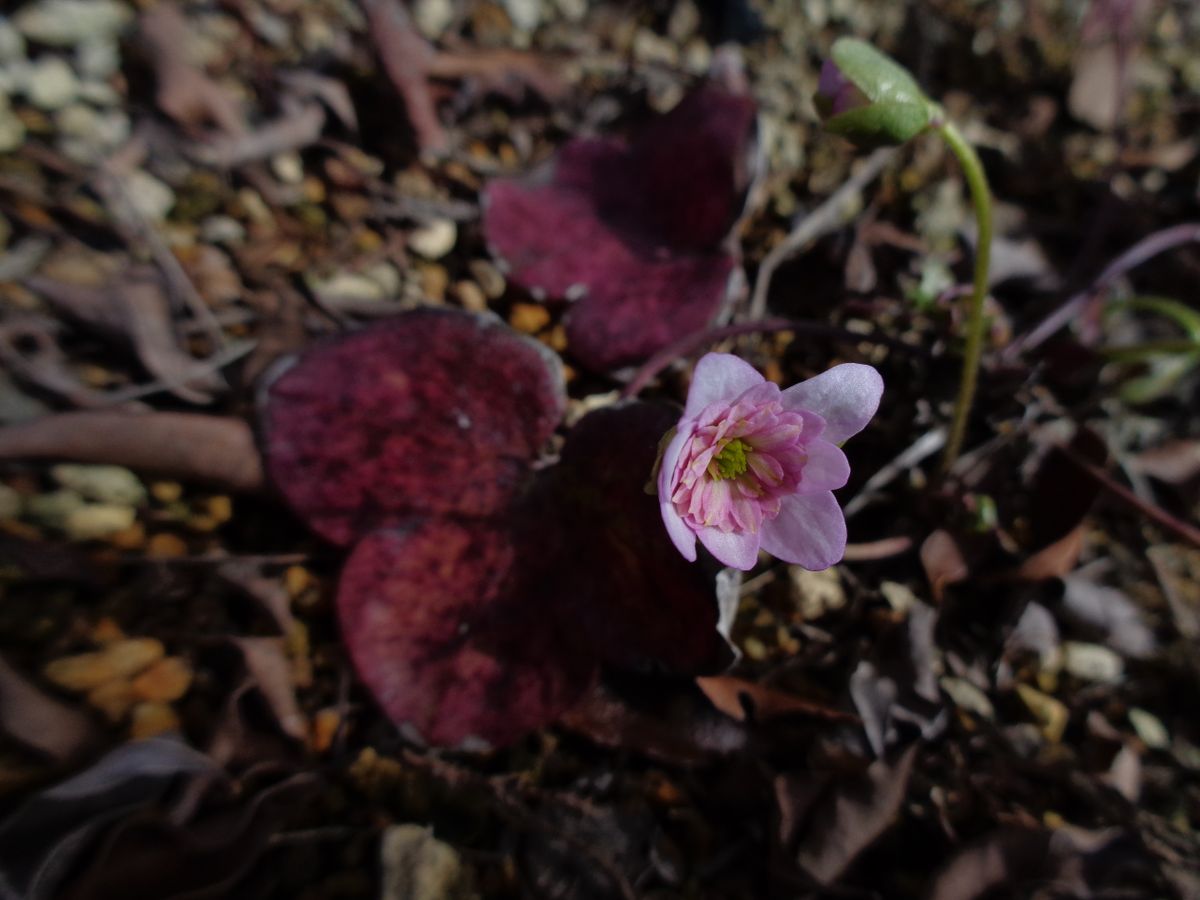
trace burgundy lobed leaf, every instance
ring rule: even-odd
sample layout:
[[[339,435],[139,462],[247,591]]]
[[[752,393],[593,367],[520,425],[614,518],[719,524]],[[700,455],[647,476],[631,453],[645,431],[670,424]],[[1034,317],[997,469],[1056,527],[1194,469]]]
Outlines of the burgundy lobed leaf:
[[[718,630],[713,578],[681,558],[662,531],[656,500],[643,491],[645,475],[653,465],[658,438],[675,416],[670,410],[641,402],[595,411],[575,426],[567,441],[561,464],[543,472],[500,518],[429,517],[406,528],[375,531],[357,545],[343,571],[337,601],[344,639],[361,678],[393,721],[434,745],[504,745],[526,732],[554,722],[588,687],[602,663],[637,669],[652,665],[690,672],[713,671],[726,662],[727,650]]]
[[[557,470],[555,492],[576,544],[561,564],[565,598],[570,598],[570,614],[589,634],[597,653],[607,662],[627,668],[643,667],[649,660],[679,672],[710,673],[727,664],[726,645],[717,630],[718,609],[715,600],[715,573],[687,562],[674,547],[661,523],[657,499],[646,492],[645,482],[653,468],[660,438],[673,426],[678,413],[665,406],[641,401],[596,410],[582,419],[570,432]]]
[[[567,144],[547,167],[525,178],[494,180],[485,191],[484,233],[494,252],[510,264],[512,281],[531,291],[574,302],[566,324],[571,353],[585,366],[603,372],[644,359],[671,341],[706,326],[719,312],[737,261],[722,245],[739,213],[749,182],[756,107],[749,97],[708,84],[691,93],[670,112],[647,125],[629,144],[610,139],[578,139]]]
[[[559,633],[552,596],[540,585],[536,570],[540,551],[500,523],[483,520],[457,522],[442,518],[427,520],[407,530],[381,530],[359,542],[343,571],[337,601],[343,636],[360,677],[395,724],[411,728],[424,741],[443,746],[502,745],[551,722],[583,694],[595,673],[596,659],[572,647],[579,634]]]
[[[316,532],[336,544],[347,545],[368,532],[429,514],[488,516],[504,509],[528,478],[531,463],[559,423],[566,401],[560,361],[541,345],[514,332],[492,317],[455,311],[426,309],[411,312],[315,346],[267,384],[260,417],[269,476],[291,506]]]

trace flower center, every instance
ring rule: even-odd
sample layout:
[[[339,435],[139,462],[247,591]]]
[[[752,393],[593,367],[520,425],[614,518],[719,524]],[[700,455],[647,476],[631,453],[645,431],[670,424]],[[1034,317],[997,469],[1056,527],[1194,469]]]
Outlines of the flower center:
[[[719,480],[735,478],[746,472],[748,465],[746,456],[748,447],[740,439],[734,438],[727,443],[713,458],[712,462],[715,467],[715,472],[710,466],[710,475]]]

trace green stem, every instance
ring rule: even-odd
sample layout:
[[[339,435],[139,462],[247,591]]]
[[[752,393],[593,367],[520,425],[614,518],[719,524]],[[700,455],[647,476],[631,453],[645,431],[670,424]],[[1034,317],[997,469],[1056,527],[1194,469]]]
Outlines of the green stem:
[[[954,410],[952,425],[942,461],[942,472],[948,472],[957,459],[962,447],[975,392],[985,330],[984,303],[987,292],[992,236],[992,201],[983,166],[974,149],[952,123],[946,122],[936,129],[958,160],[963,170],[971,195],[978,227],[973,288],[970,303],[965,351],[959,391]]]

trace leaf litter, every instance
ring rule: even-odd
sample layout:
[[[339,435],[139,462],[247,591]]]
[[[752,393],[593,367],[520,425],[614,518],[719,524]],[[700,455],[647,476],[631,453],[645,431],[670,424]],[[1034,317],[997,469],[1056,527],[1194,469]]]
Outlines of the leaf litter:
[[[379,896],[383,883],[440,897],[1050,896],[1195,896],[1199,880],[1194,781],[1200,743],[1185,687],[1196,679],[1194,370],[1156,381],[1151,404],[1125,402],[1155,365],[1105,366],[1106,348],[1179,335],[1146,317],[1132,333],[1105,305],[1161,295],[1189,305],[1196,274],[1194,22],[1175,7],[1146,18],[1140,4],[1093,2],[1082,20],[1045,3],[928,11],[934,27],[881,4],[669,3],[628,16],[611,4],[441,3],[158,5],[140,14],[123,1],[24,0],[0,29],[0,251],[4,429],[0,431],[0,750],[5,888],[27,896],[108,896],[133,874],[152,896]],[[739,353],[775,383],[794,383],[845,360],[878,366],[888,387],[879,420],[851,447],[851,547],[835,574],[842,597],[765,562],[734,589],[715,567],[686,569],[648,531],[655,504],[640,491],[671,403],[685,398],[691,360],[708,348]],[[985,370],[964,464],[943,481],[935,470],[960,334],[951,298],[963,279],[963,205],[937,199],[956,176],[927,142],[854,165],[845,146],[820,135],[808,105],[827,44],[844,31],[872,34],[904,63],[917,63],[913,29],[921,33],[922,81],[977,142],[1005,212]],[[61,461],[132,469],[144,493],[105,499],[53,474]],[[122,507],[106,527],[65,528],[73,508]],[[112,648],[160,647],[130,671],[110,672]],[[340,377],[370,369],[378,403],[337,388]],[[398,313],[427,317],[429,331],[384,337]],[[254,397],[281,390],[297,404],[285,415]],[[467,436],[439,412],[453,406],[472,420]]]

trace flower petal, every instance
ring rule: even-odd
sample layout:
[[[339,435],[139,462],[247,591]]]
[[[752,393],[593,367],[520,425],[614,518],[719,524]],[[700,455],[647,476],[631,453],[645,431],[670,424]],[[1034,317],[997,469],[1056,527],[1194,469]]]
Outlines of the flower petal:
[[[877,410],[883,390],[883,380],[875,369],[867,365],[847,363],[835,367],[817,376],[783,391],[781,397],[783,408],[789,410],[796,409],[813,411],[825,419],[826,427],[823,436],[826,441],[840,443],[862,430]]]
[[[698,362],[695,368],[684,414],[685,419],[697,417],[706,407],[715,402],[731,403],[747,390],[763,382],[764,378],[749,364],[732,354],[708,353]]]
[[[757,533],[743,532],[723,532],[715,528],[701,528],[696,532],[701,542],[717,560],[727,566],[745,571],[751,569],[757,562],[761,531]]]
[[[803,467],[799,490],[800,494],[810,494],[835,490],[844,486],[849,478],[850,468],[847,458],[841,449],[825,440],[819,439],[806,446],[808,458]]]
[[[695,535],[679,515],[671,498],[675,487],[675,473],[683,448],[692,437],[693,425],[685,417],[679,424],[676,433],[665,449],[661,463],[658,481],[658,494],[661,514],[669,536],[676,547],[687,561],[696,561]]]
[[[846,526],[844,516],[832,493],[824,492],[816,494],[784,496],[781,501],[779,514],[773,519],[762,524],[761,545],[767,552],[783,561],[799,565],[810,570],[825,569],[841,560],[845,552],[846,538]]]

